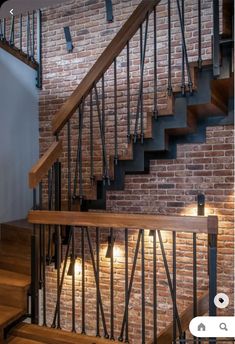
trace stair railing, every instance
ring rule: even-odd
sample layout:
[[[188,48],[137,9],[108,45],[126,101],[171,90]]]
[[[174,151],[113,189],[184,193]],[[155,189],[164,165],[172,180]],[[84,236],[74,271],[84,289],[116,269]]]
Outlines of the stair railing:
[[[217,217],[213,216],[205,217],[141,215],[135,214],[96,213],[52,211],[34,211],[29,212],[28,221],[34,224],[37,236],[42,232],[42,245],[43,249],[39,269],[38,262],[34,260],[33,270],[38,271],[42,270],[43,302],[42,318],[39,322],[46,326],[50,326],[60,329],[66,318],[68,303],[66,303],[66,312],[64,306],[63,291],[66,285],[66,294],[71,293],[71,321],[70,328],[72,332],[78,332],[90,335],[87,322],[88,312],[95,300],[89,300],[86,292],[90,278],[88,264],[93,272],[96,300],[95,307],[96,318],[93,326],[97,336],[103,336],[107,339],[129,342],[132,338],[130,333],[131,313],[131,306],[134,284],[137,280],[141,285],[140,296],[141,313],[139,319],[135,316],[135,324],[138,320],[141,330],[140,343],[174,343],[179,342],[184,344],[187,337],[186,333],[190,320],[185,318],[188,313],[180,311],[178,301],[179,286],[176,281],[180,276],[178,269],[181,254],[178,247],[180,233],[192,233],[192,247],[192,256],[196,253],[195,244],[199,254],[198,238],[205,233],[209,235],[209,273],[208,292],[198,299],[199,288],[191,292],[192,303],[190,310],[191,317],[202,315],[207,312],[212,316],[216,316],[216,308],[213,301],[216,294],[216,259],[217,249],[216,242],[218,227]],[[159,283],[158,270],[160,266],[159,258],[156,257],[161,253],[172,307],[172,324],[163,332],[158,323],[159,302],[158,297],[158,287]],[[48,318],[48,312],[52,311],[48,306],[48,302],[52,297],[48,288],[48,278],[45,270],[52,267],[47,267],[46,249],[47,226],[54,226],[57,237],[56,243],[57,249],[55,267],[55,283],[49,287],[56,291],[54,315],[51,322]],[[67,226],[71,229],[64,256],[61,244],[60,231],[63,226]],[[152,280],[146,277],[147,262],[146,257],[148,239],[151,246],[152,258],[151,257]],[[115,266],[117,260],[118,265],[123,264],[123,277],[124,285],[122,291],[116,281]],[[109,288],[101,279],[103,268],[102,262],[105,258],[110,270],[109,279]],[[165,235],[165,230],[172,233],[172,247],[169,253],[165,246],[162,235]],[[151,302],[152,316],[151,325],[148,311],[148,325],[153,329],[150,339],[146,329],[146,308]],[[120,303],[120,297],[124,300],[122,321],[118,324],[116,320],[117,302]],[[192,257],[192,277],[198,269],[197,258]],[[116,257],[114,253],[118,244],[123,245],[122,256]],[[32,298],[32,310],[39,310],[38,298]],[[102,249],[105,236],[107,240],[107,251],[105,255]],[[131,246],[130,238],[137,235],[135,248]],[[116,239],[123,233],[124,242]],[[81,296],[80,302],[77,298],[78,289]],[[183,280],[179,293],[183,293]],[[34,314],[33,319],[39,319],[39,315]],[[79,273],[76,268],[79,261],[80,266]],[[167,338],[171,338],[170,342],[162,341]],[[152,288],[151,300],[149,292]],[[198,237],[194,241],[194,235]],[[148,301],[146,297],[148,289]],[[194,308],[195,302],[198,307]],[[209,297],[209,307],[207,302]]]
[[[41,60],[41,12],[42,11],[38,10],[31,13],[27,13],[27,15],[23,15],[15,16],[13,15],[9,18],[0,19],[0,47],[17,56],[18,58],[28,62],[29,65],[37,70],[37,87],[41,89],[42,85]]]

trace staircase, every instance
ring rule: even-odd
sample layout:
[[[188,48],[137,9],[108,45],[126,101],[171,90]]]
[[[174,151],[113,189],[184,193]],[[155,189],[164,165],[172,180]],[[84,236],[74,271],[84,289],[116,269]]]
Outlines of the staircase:
[[[125,249],[128,254],[128,230],[139,228],[136,250],[137,257],[141,245],[142,272],[145,264],[144,248],[145,230],[153,230],[153,250],[156,260],[156,231],[158,235],[168,282],[172,295],[173,310],[176,320],[158,334],[154,327],[153,339],[148,343],[170,344],[180,337],[180,342],[185,343],[183,338],[196,307],[198,316],[205,314],[216,290],[216,281],[211,277],[214,271],[209,271],[210,281],[210,293],[206,292],[197,299],[184,312],[179,314],[174,296],[176,276],[173,263],[173,277],[170,276],[160,232],[166,228],[173,233],[173,243],[177,231],[192,233],[194,241],[196,232],[212,235],[208,247],[211,261],[216,260],[215,250],[217,230],[216,218],[190,218],[182,225],[182,218],[140,217],[134,214],[127,215],[100,213],[87,213],[82,211],[106,209],[106,191],[125,189],[125,174],[149,173],[150,159],[176,159],[177,144],[205,142],[206,127],[212,125],[225,125],[233,123],[233,72],[232,51],[233,47],[231,17],[232,1],[223,0],[223,34],[218,37],[214,31],[213,59],[200,62],[186,63],[188,81],[172,89],[170,77],[166,98],[166,107],[158,110],[156,99],[152,111],[143,111],[143,81],[140,75],[139,96],[136,113],[138,120],[132,133],[133,122],[128,118],[126,149],[118,150],[117,125],[117,95],[115,89],[115,80],[117,73],[116,59],[125,47],[129,51],[129,42],[136,32],[146,24],[145,34],[150,14],[154,13],[159,0],[143,0],[109,45],[77,88],[55,115],[52,122],[52,129],[55,140],[29,173],[29,185],[34,191],[33,211],[29,213],[29,222],[39,229],[32,232],[33,226],[20,222],[2,225],[2,239],[0,243],[0,342],[17,344],[58,343],[104,344],[110,342],[102,309],[102,299],[99,293],[99,228],[109,229],[109,245],[113,248],[113,229],[125,228]],[[76,333],[75,322],[71,333],[60,330],[59,310],[66,265],[69,259],[75,264],[75,229],[81,230],[80,250],[84,256],[84,239],[86,233],[98,292],[96,305],[97,337],[87,336],[83,327],[81,335]],[[32,311],[32,324],[20,323],[28,314],[27,299],[29,292],[34,306],[38,303],[38,287],[45,282],[46,267],[53,263],[57,272],[57,299],[54,329],[47,327],[44,313],[43,326],[38,326],[39,320],[34,307]],[[105,123],[103,102],[108,98],[105,94],[103,81],[106,73],[112,65],[114,69],[114,137],[115,145],[114,150],[107,153],[107,147],[105,143]],[[83,176],[83,121],[87,114],[90,116],[90,160],[88,166],[90,176]],[[126,271],[124,325],[119,340],[128,342],[128,333],[127,316],[132,284],[128,285],[128,259],[125,255]],[[103,154],[96,156],[93,124],[100,133],[99,149]],[[96,259],[93,251],[88,228],[96,228]],[[78,128],[78,145],[74,154],[71,142],[72,130]],[[112,309],[113,296],[111,294],[110,339],[115,340]],[[73,320],[75,319],[75,276],[73,272],[72,276]],[[111,291],[113,287],[113,258],[111,254],[110,268]],[[142,318],[142,343],[146,343],[145,338],[145,316]],[[49,248],[53,247],[55,251],[53,257],[45,255],[49,240]],[[94,174],[94,163],[101,164],[100,173]],[[100,317],[102,321],[105,338],[100,338]],[[85,286],[85,269],[83,265],[83,279],[81,283],[84,294]],[[141,68],[143,72],[145,48],[143,43]],[[72,117],[78,108],[78,122],[73,123]],[[215,67],[219,58],[219,75],[215,75]],[[11,50],[10,45],[2,41],[0,46]],[[47,289],[43,288],[44,307],[45,309]],[[61,228],[65,233],[62,253]],[[67,169],[63,175],[60,158]],[[93,122],[94,111],[98,117],[97,123]],[[60,135],[67,125],[67,135]],[[176,263],[176,252],[174,246],[172,253]],[[145,314],[145,305],[142,301],[142,314]],[[187,60],[186,46],[183,59]],[[135,259],[133,265],[133,279],[135,271]],[[72,176],[73,172],[75,177],[72,187]],[[31,259],[35,265],[31,270]],[[157,282],[153,272],[153,283]],[[90,112],[84,112],[89,105]],[[141,300],[145,299],[144,289]],[[8,334],[4,342],[4,332]],[[157,87],[153,90],[157,95]],[[160,228],[156,230],[156,222]],[[218,49],[219,55],[214,54]],[[85,319],[83,307],[82,314]],[[40,267],[40,273],[36,270]]]

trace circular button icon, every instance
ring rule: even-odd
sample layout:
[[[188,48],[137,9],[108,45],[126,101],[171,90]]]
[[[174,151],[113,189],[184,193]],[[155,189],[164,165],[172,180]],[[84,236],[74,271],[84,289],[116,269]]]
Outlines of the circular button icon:
[[[216,295],[214,299],[214,303],[217,308],[222,309],[226,308],[229,304],[229,298],[226,294],[222,293],[220,293]]]

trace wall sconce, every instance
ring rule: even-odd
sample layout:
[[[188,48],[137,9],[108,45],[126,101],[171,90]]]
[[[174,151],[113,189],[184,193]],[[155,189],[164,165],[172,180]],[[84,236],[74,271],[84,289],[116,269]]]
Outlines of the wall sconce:
[[[200,216],[204,216],[205,214],[205,195],[203,194],[198,194],[197,199],[197,215]]]
[[[113,22],[113,9],[112,0],[105,0],[106,4],[106,12],[107,20],[109,23]]]
[[[77,256],[74,257],[74,262],[73,259],[72,254],[70,257],[70,262],[67,274],[68,276],[72,276],[73,274],[73,270],[75,274],[80,274],[82,270],[81,267],[81,260],[77,258]]]
[[[105,257],[108,258],[112,258],[113,256],[113,251],[115,240],[115,238],[110,236],[108,236],[108,244],[107,251]]]
[[[64,27],[64,31],[66,43],[68,53],[71,53],[72,52],[74,47],[73,48],[72,40],[71,36],[70,29],[69,27]]]

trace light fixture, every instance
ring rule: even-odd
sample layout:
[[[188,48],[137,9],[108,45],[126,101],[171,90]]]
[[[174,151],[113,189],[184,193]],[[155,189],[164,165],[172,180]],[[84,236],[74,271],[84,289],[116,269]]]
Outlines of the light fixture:
[[[70,262],[67,274],[68,276],[72,276],[74,271],[75,274],[80,274],[82,269],[81,268],[81,260],[76,256],[74,256],[74,260],[72,255],[71,254],[70,258]]]
[[[64,32],[66,43],[68,53],[71,53],[72,52],[74,47],[72,43],[71,32],[70,34],[70,29],[67,25],[67,27],[64,27]]]
[[[198,194],[197,199],[197,215],[200,216],[204,216],[205,214],[205,195],[203,194]]]
[[[113,251],[115,240],[116,239],[112,236],[108,236],[108,244],[107,251],[105,257],[108,258],[112,258],[113,256]]]

